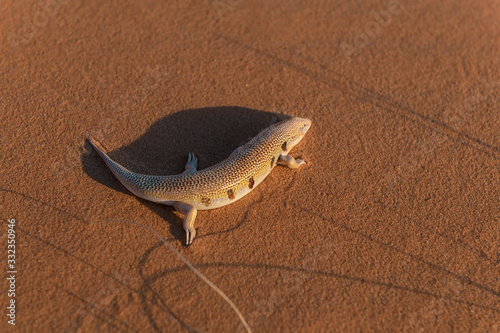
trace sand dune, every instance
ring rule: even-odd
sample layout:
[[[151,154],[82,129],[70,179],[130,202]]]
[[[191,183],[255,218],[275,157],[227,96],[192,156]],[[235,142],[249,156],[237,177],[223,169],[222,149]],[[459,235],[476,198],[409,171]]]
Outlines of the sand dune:
[[[0,67],[1,147],[0,190],[2,258],[15,260],[2,276],[14,278],[2,284],[0,299],[3,310],[0,331],[47,332],[160,331],[244,332],[245,328],[236,308],[253,332],[498,332],[500,320],[500,226],[500,119],[498,110],[500,81],[500,9],[496,1],[270,1],[136,1],[26,0],[0,3],[1,56]],[[200,169],[218,162],[265,127],[289,115],[311,118],[314,124],[291,154],[309,163],[299,170],[276,168],[256,190],[233,205],[197,214],[197,237],[192,246],[183,246],[182,216],[170,208],[138,199],[123,188],[84,139],[91,134],[107,148],[111,157],[133,171],[152,174],[174,174],[182,171],[189,152],[197,153]],[[15,239],[15,257],[8,257],[9,239]],[[13,299],[15,316],[7,317]],[[234,306],[213,289],[217,286]]]

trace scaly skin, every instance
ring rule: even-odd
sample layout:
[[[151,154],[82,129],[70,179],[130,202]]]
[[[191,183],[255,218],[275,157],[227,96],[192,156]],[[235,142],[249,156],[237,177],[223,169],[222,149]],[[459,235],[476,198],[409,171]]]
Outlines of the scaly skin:
[[[89,138],[90,143],[103,159],[109,168],[122,184],[132,193],[147,200],[163,204],[174,206],[177,210],[186,215],[184,221],[184,227],[186,231],[186,245],[191,244],[195,236],[196,232],[193,226],[197,211],[218,208],[237,201],[256,187],[271,171],[278,164],[285,165],[291,168],[297,168],[306,162],[297,160],[287,154],[303,137],[310,127],[311,121],[307,119],[295,117],[274,124],[267,128],[243,146],[234,151],[227,159],[211,167],[196,172],[197,162],[195,155],[190,154],[185,172],[179,175],[159,176],[145,175],[132,172],[109,158],[99,143],[93,139]]]

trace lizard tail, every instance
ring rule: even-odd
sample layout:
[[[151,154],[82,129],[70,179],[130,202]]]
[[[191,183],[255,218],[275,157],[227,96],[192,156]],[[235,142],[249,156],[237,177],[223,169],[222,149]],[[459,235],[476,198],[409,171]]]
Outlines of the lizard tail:
[[[104,154],[106,154],[107,150],[103,147],[101,143],[100,143],[96,140],[90,135],[87,138],[87,139],[93,148],[102,156],[101,153]]]
[[[87,139],[93,148],[100,156],[104,161],[108,167],[123,186],[133,193],[140,197],[144,198],[144,195],[138,191],[134,185],[142,175],[137,174],[129,170],[123,166],[111,159],[106,153],[106,149],[96,140],[92,136],[88,136]]]

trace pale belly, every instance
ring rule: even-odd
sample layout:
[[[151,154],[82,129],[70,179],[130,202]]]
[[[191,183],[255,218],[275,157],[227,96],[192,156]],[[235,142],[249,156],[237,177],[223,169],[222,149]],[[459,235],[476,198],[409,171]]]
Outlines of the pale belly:
[[[210,203],[197,201],[181,201],[193,206],[198,210],[207,210],[219,208],[233,203],[237,201],[255,189],[269,174],[273,170],[270,166],[261,176],[255,179],[254,185],[251,190],[249,187],[244,187],[236,190],[234,194],[234,198],[230,198],[226,196],[218,198],[211,198]],[[162,202],[163,204],[172,205],[175,203],[170,201],[168,202]]]

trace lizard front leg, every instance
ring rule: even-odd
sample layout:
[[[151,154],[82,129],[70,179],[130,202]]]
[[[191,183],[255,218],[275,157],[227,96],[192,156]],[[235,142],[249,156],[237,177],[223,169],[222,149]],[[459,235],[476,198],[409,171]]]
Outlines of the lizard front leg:
[[[181,213],[185,215],[183,223],[184,230],[186,231],[186,245],[191,245],[196,235],[196,231],[194,227],[194,223],[197,213],[197,209],[191,205],[181,202],[174,202],[174,208]]]
[[[306,164],[306,162],[300,159],[296,159],[289,155],[280,155],[278,159],[277,164],[286,166],[292,169],[295,169],[304,164]]]

